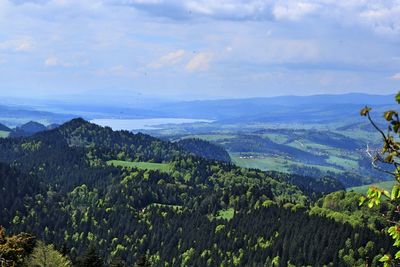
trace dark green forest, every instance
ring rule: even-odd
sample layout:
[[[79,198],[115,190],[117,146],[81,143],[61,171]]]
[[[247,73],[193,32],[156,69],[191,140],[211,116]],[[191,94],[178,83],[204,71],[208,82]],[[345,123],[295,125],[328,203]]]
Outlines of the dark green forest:
[[[391,241],[384,232],[387,223],[378,215],[382,212],[392,212],[395,208],[389,204],[373,209],[358,207],[359,194],[344,191],[344,185],[337,179],[327,177],[317,178],[238,167],[231,163],[229,156],[221,147],[194,139],[175,143],[161,140],[142,133],[135,134],[125,131],[114,131],[110,128],[97,126],[82,119],[74,119],[54,129],[39,132],[33,135],[0,139],[0,222],[9,237],[0,237],[0,257],[6,266],[24,266],[23,258],[28,256],[39,241],[50,244],[75,266],[361,266],[379,266],[379,258],[391,249]],[[19,253],[17,259],[7,250],[15,240],[23,239],[17,246],[24,246],[24,253]],[[121,167],[106,163],[111,160],[141,163],[140,167]],[[155,163],[169,168],[147,169],[145,163]]]

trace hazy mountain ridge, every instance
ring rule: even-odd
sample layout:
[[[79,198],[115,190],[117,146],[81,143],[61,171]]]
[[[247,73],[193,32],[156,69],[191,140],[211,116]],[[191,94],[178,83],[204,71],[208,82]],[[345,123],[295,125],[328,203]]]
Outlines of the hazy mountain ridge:
[[[0,123],[0,131],[11,132],[12,130],[8,127],[5,125]]]
[[[150,104],[146,107],[135,107],[130,104],[115,106],[108,107],[105,100],[102,105],[98,104],[93,106],[81,104],[73,104],[63,107],[56,103],[49,102],[40,104],[39,110],[16,106],[0,106],[0,122],[11,122],[15,125],[28,118],[39,122],[45,120],[49,123],[61,123],[71,119],[77,115],[68,115],[72,109],[75,113],[88,119],[112,117],[117,118],[179,118],[208,119],[227,122],[248,121],[278,122],[282,123],[295,121],[307,123],[314,122],[328,122],[337,119],[355,118],[359,109],[366,105],[379,109],[389,106],[393,106],[393,95],[373,95],[353,93],[354,94],[330,95],[296,96],[267,97],[263,98],[233,99],[204,100],[190,101],[160,101],[156,104]]]
[[[195,138],[186,138],[176,142],[178,146],[191,153],[197,156],[211,160],[216,160],[231,163],[231,159],[228,152],[221,146],[201,139]]]
[[[342,119],[349,116],[358,114],[357,111],[367,104],[374,107],[393,106],[393,95],[384,96],[352,93],[354,94],[332,95],[296,96],[289,96],[262,98],[236,99],[210,100],[179,102],[171,104],[161,105],[158,110],[171,115],[186,114],[194,118],[201,118],[214,119],[219,121],[224,120],[232,121],[235,120],[247,121],[282,122],[288,121],[307,122],[318,122],[331,121],[335,119]]]

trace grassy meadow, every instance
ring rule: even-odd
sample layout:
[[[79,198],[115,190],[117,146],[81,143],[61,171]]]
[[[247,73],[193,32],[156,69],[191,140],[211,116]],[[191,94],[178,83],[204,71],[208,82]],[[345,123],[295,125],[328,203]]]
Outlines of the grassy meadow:
[[[347,191],[352,191],[363,194],[366,194],[369,188],[373,186],[377,187],[378,188],[390,191],[395,183],[397,182],[393,181],[386,181],[384,182],[376,183],[369,185],[365,185],[361,186],[353,187],[348,188]]]
[[[140,162],[122,161],[120,160],[111,160],[106,162],[109,165],[124,167],[132,168],[136,168],[150,170],[157,170],[165,172],[168,172],[170,169],[170,165],[166,163],[160,163]]]
[[[10,132],[4,131],[0,131],[0,138],[4,138],[8,137],[9,133]]]

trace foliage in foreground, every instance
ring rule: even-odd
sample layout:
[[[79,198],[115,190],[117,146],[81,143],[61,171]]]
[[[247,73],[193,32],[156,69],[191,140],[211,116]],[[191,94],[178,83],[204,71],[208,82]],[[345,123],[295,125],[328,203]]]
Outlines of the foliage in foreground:
[[[396,266],[400,261],[400,220],[398,216],[400,212],[400,139],[400,122],[399,113],[394,110],[389,110],[384,113],[384,117],[388,124],[387,131],[386,133],[378,127],[371,117],[371,108],[366,107],[359,113],[363,116],[367,117],[370,122],[382,137],[383,143],[381,151],[375,154],[369,152],[372,159],[372,164],[374,168],[379,170],[384,173],[391,174],[396,182],[390,192],[386,190],[375,187],[370,187],[368,191],[367,196],[360,199],[360,205],[367,203],[368,207],[372,208],[381,204],[382,200],[392,202],[396,207],[397,214],[385,213],[386,220],[392,225],[387,230],[387,231],[394,241],[393,245],[397,251],[394,256],[386,254],[379,260],[384,263],[384,266]],[[396,96],[397,103],[400,104],[400,91]]]
[[[0,226],[0,266],[5,267],[20,265],[23,263],[25,257],[31,253],[35,245],[35,237],[29,234],[25,233],[21,233],[17,235],[10,236],[6,236],[5,229]]]
[[[24,262],[24,266],[29,267],[29,266],[42,267],[71,267],[72,264],[68,257],[64,256],[54,248],[54,245],[45,245],[42,241],[38,241],[31,254],[26,258]]]

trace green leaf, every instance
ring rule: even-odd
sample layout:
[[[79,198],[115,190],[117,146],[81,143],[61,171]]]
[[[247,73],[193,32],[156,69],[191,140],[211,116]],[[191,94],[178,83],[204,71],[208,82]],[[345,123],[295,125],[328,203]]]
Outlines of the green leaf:
[[[388,163],[393,162],[393,155],[390,154],[383,160]]]
[[[395,259],[399,259],[400,257],[400,251],[398,251],[395,255]]]
[[[393,128],[394,132],[398,133],[400,126],[400,124],[398,122],[394,122],[393,124]]]
[[[391,194],[391,200],[395,200],[398,196],[399,191],[399,187],[396,185],[397,186],[393,186]]]
[[[361,110],[360,113],[361,116],[366,116],[371,110],[371,108],[370,108],[366,106],[366,107]]]
[[[383,193],[387,198],[390,198],[390,193],[386,190],[384,190]]]
[[[397,112],[393,110],[389,110],[389,111],[384,112],[384,118],[388,121],[394,120],[393,119],[393,115],[398,115],[398,113]]]
[[[386,262],[390,260],[390,256],[389,255],[385,255],[378,260],[381,262]]]
[[[366,199],[366,197],[362,196],[360,198],[359,206],[362,206],[364,203]]]
[[[388,230],[388,232],[391,236],[396,234],[396,227],[395,226],[391,226]]]
[[[396,98],[396,100],[400,105],[400,90],[396,95],[395,100]]]

